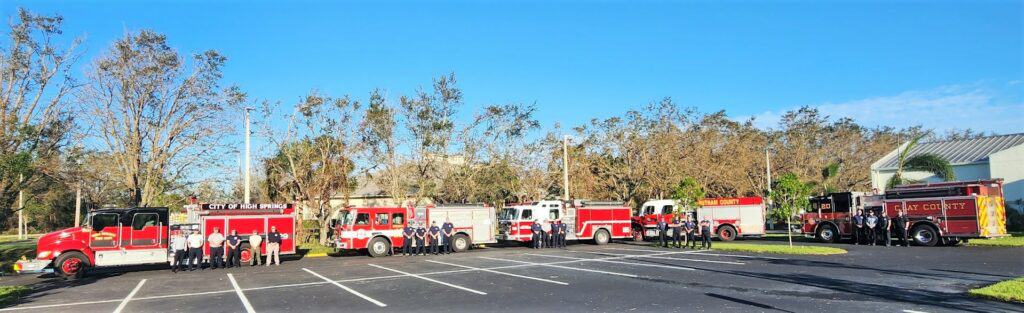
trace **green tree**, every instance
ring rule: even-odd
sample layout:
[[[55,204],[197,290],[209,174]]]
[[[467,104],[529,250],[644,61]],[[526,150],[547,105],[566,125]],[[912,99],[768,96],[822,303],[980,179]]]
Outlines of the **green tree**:
[[[786,221],[789,240],[789,245],[792,246],[792,218],[800,209],[805,208],[809,205],[809,198],[812,188],[812,184],[803,182],[793,173],[786,173],[780,177],[774,182],[770,196],[774,206],[770,211],[770,216],[777,220],[782,219]]]
[[[700,186],[695,179],[691,177],[685,177],[673,190],[671,195],[678,205],[677,213],[683,209],[692,210],[699,208],[699,201],[707,196],[701,184]]]
[[[951,181],[956,179],[951,164],[946,160],[936,154],[928,153],[917,154],[910,157],[911,151],[923,136],[915,136],[898,155],[898,162],[896,171],[892,177],[887,181],[887,189],[906,183],[911,183],[914,181],[904,178],[904,172],[911,171],[921,171],[931,173],[940,178],[946,181]]]

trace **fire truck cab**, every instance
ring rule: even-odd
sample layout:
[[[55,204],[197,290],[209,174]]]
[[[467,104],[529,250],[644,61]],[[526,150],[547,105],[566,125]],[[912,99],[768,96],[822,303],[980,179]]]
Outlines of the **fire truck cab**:
[[[462,252],[470,249],[473,244],[496,243],[494,230],[495,212],[493,207],[482,205],[445,205],[447,206],[403,207],[353,207],[340,211],[334,221],[334,248],[340,250],[366,250],[371,257],[382,257],[391,254],[393,247],[402,247],[405,241],[403,230],[406,226],[429,228],[434,221],[439,228],[446,220],[454,224],[452,247],[456,252]]]

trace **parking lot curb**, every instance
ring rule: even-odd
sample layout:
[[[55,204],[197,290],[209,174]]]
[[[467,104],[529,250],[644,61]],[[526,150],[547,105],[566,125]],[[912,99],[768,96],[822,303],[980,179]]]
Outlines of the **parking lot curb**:
[[[304,258],[311,257],[326,257],[327,255],[327,253],[310,253],[312,254],[307,254],[303,256]]]

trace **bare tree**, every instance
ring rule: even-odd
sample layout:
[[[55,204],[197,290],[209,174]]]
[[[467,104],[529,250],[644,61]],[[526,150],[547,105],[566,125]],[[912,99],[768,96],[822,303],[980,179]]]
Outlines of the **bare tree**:
[[[127,34],[112,45],[105,55],[96,60],[87,75],[90,81],[78,97],[89,108],[94,136],[100,139],[120,170],[119,175],[122,185],[129,190],[132,204],[143,206],[150,204],[170,187],[169,182],[176,182],[188,175],[200,165],[216,164],[223,159],[219,155],[220,140],[230,129],[220,117],[226,107],[236,104],[240,100],[237,92],[220,90],[221,69],[227,59],[215,51],[209,50],[191,57],[191,66],[168,44],[165,36],[146,29],[134,34]]]

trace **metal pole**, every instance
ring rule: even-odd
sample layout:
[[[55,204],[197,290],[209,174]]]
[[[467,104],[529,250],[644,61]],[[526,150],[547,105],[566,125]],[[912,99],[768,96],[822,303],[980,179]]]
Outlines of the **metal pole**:
[[[76,195],[75,216],[75,222],[74,226],[76,227],[80,227],[81,211],[81,188],[80,183],[79,183],[76,189]]]
[[[767,190],[770,195],[771,191],[771,186],[772,182],[771,173],[771,165],[770,160],[769,149],[767,148],[765,149],[766,165],[767,189]]]
[[[19,190],[19,199],[18,222],[18,240],[24,239],[25,234],[24,219],[24,187],[20,186],[24,179],[23,174],[19,174],[19,187],[21,187]]]
[[[569,194],[569,165],[567,149],[567,143],[569,139],[569,136],[565,134],[563,142],[563,182],[564,182],[563,195],[564,201],[570,201]]]
[[[250,165],[250,116],[249,114],[250,108],[245,108],[245,160],[244,191],[244,200],[246,204],[251,203],[250,192],[251,177],[250,176],[251,172]]]

